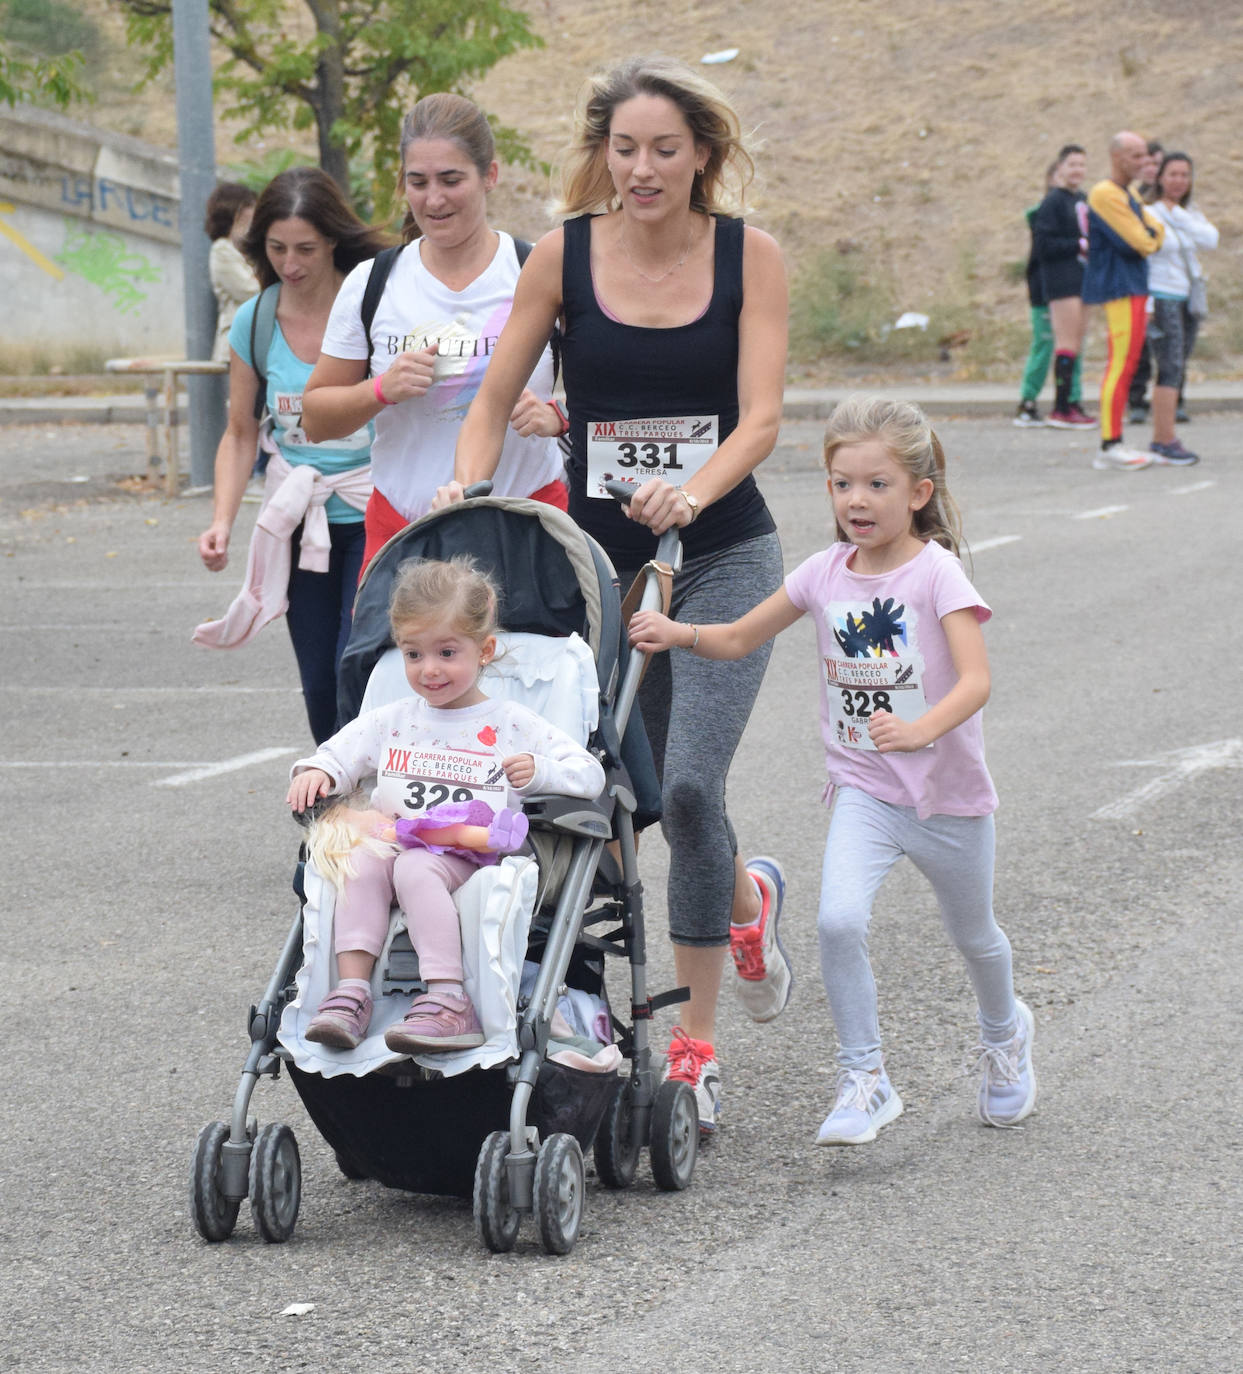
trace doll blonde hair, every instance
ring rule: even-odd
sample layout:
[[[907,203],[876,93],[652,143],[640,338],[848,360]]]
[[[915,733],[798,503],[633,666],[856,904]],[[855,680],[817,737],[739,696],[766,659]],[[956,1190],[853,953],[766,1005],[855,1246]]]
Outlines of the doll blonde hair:
[[[746,191],[754,176],[754,164],[742,138],[738,116],[726,97],[714,84],[680,61],[659,55],[631,58],[607,71],[592,75],[581,88],[576,111],[574,140],[564,156],[561,177],[561,199],[555,212],[568,216],[616,208],[619,202],[606,162],[611,124],[616,107],[642,94],[666,97],[679,109],[691,131],[697,147],[708,151],[705,166],[695,177],[691,193],[691,209],[705,213],[736,214],[742,210]]]
[[[350,813],[354,810],[367,807],[367,800],[360,794],[350,797],[334,797],[311,823],[307,838],[307,856],[322,877],[340,892],[346,879],[358,876],[352,857],[359,848],[384,859],[394,852],[395,846],[361,830]]]
[[[912,513],[912,530],[920,540],[937,542],[958,556],[962,537],[959,510],[947,491],[944,450],[921,409],[913,404],[855,393],[838,404],[827,422],[824,441],[824,466],[829,471],[834,455],[842,446],[879,440],[893,459],[917,482],[927,479],[934,485],[931,497],[921,509]],[[838,523],[836,532],[838,541],[848,541],[849,537]]]

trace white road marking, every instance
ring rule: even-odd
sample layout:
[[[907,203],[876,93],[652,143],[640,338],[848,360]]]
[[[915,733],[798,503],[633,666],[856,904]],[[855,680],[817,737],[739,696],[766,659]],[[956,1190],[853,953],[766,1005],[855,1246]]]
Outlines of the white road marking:
[[[82,770],[115,768],[120,769],[178,770],[170,776],[152,781],[154,786],[178,786],[237,770],[274,759],[300,753],[300,748],[291,746],[270,748],[216,762],[200,761],[172,761],[121,759],[87,761],[74,759],[73,768]],[[44,771],[65,766],[66,760],[0,760],[0,771],[34,769]]]
[[[232,684],[204,685],[183,687],[169,686],[112,687],[79,685],[63,686],[23,686],[0,683],[0,692],[16,692],[26,695],[42,695],[65,694],[80,696],[92,693],[101,695],[202,694],[220,693],[229,694],[301,694],[298,687],[257,687]]]
[[[1078,520],[1105,518],[1127,511],[1130,507],[1126,505],[1112,505],[1076,513],[1071,517]]]
[[[1171,489],[1170,495],[1178,496],[1187,495],[1211,488],[1217,485],[1216,481],[1212,479],[1206,479],[1183,487]]]
[[[974,542],[968,542],[967,551],[972,554],[1013,543],[1021,541],[1022,536],[1016,535],[1005,535]]]
[[[1230,738],[1161,753],[1151,760],[1121,760],[1114,766],[1159,768],[1163,770],[1158,776],[1134,791],[1092,813],[1092,819],[1123,819],[1134,814],[1140,807],[1175,790],[1201,773],[1218,770],[1243,768],[1243,738]]]
[[[133,590],[128,584],[111,584],[98,579],[89,581],[41,581],[23,580],[8,587],[9,592],[33,590],[82,590],[112,593]],[[199,591],[210,590],[203,581],[143,581],[143,590],[152,589],[194,589]]]
[[[289,755],[300,753],[297,748],[277,747],[262,750],[213,763],[197,766],[161,779],[154,780],[152,786],[179,787]]]

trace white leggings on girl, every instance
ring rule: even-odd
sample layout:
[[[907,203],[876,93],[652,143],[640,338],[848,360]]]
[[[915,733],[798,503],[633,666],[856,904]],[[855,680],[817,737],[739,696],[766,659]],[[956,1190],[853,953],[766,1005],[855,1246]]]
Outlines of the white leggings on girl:
[[[359,846],[350,856],[357,875],[344,881],[334,912],[334,948],[336,952],[361,951],[378,957],[387,938],[391,903],[395,897],[406,917],[411,942],[419,958],[420,976],[425,980],[461,982],[463,975],[460,922],[451,894],[477,870],[477,864],[452,853],[436,854],[420,849],[405,850],[393,856],[381,857]]]
[[[819,915],[819,933],[822,974],[839,1042],[838,1061],[843,1068],[870,1070],[882,1066],[876,988],[868,955],[868,934],[874,898],[885,876],[904,854],[929,879],[940,905],[943,926],[966,962],[978,1005],[983,1041],[1002,1044],[1016,1033],[1018,1022],[1012,982],[1011,947],[993,916],[994,818],[935,815],[921,821],[913,809],[878,801],[856,787],[838,790],[825,853]]]

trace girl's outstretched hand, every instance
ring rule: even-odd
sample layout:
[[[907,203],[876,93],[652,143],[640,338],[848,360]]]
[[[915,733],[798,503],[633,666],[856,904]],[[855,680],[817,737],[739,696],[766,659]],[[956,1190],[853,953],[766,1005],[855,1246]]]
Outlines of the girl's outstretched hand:
[[[639,611],[632,616],[629,626],[629,637],[631,645],[641,652],[649,654],[663,651],[682,645],[682,640],[679,636],[685,627],[656,611]]]
[[[908,722],[888,712],[881,710],[873,713],[868,722],[869,735],[878,752],[914,752],[923,748],[928,742],[923,736],[916,722]]]
[[[332,780],[329,775],[319,769],[312,768],[296,775],[292,781],[285,800],[295,812],[306,811],[319,797],[328,795],[332,786]]]

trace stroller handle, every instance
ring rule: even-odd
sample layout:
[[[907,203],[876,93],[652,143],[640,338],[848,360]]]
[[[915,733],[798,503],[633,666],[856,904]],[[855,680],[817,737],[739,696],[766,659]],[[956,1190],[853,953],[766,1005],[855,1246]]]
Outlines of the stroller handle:
[[[644,570],[645,582],[638,610],[662,610],[662,597],[658,574],[654,564],[661,564],[675,572],[680,569],[682,552],[679,526],[673,525],[660,536],[654,557]],[[646,656],[639,653],[631,653],[614,702],[614,715],[619,731],[624,731],[646,663]],[[632,485],[614,480],[604,482],[605,488],[613,498],[626,506],[635,490]]]
[[[675,524],[659,537],[655,559],[676,570],[680,567],[681,557],[679,528]],[[603,484],[606,490],[614,499],[624,506],[628,506],[636,489],[632,484],[609,478]],[[644,609],[650,609],[645,604]]]
[[[485,479],[463,488],[463,499],[471,499],[489,496],[492,492],[494,486],[490,480]]]

